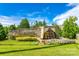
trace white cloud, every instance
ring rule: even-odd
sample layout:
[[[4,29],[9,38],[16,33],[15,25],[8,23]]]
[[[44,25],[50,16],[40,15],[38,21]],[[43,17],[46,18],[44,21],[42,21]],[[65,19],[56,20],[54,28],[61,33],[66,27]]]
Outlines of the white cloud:
[[[0,15],[0,23],[4,26],[6,26],[14,24],[18,25],[19,24],[21,20],[19,20],[23,18],[23,17],[11,16],[4,16]]]
[[[48,18],[47,17],[43,17],[39,16],[34,18],[32,17],[33,18],[28,18],[31,25],[32,25],[36,22],[34,21],[44,21],[45,20],[48,25],[50,25],[49,22]]]
[[[25,17],[15,16],[4,16],[0,15],[0,23],[4,26],[8,26],[13,24],[18,25],[19,25],[19,24],[21,21],[21,19],[26,18],[27,18],[30,23],[31,24],[35,24],[33,23],[37,20],[38,21],[43,21],[44,20],[48,23],[49,22],[47,17],[43,17],[39,16],[34,18],[29,17]]]
[[[67,6],[75,6],[79,5],[79,3],[71,3],[67,4]]]
[[[77,4],[76,6],[66,12],[56,16],[53,20],[55,22],[60,25],[62,25],[65,19],[69,17],[70,16],[74,16],[78,17],[77,25],[78,24],[79,25],[78,21],[79,23],[79,5]]]

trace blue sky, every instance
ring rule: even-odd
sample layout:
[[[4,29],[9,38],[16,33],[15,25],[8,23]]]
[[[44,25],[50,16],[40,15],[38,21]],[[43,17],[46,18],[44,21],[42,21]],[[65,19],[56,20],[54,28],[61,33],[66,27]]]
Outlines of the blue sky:
[[[62,17],[59,15],[63,15],[61,14],[68,12],[70,10],[71,10],[77,6],[77,4],[62,3],[6,3],[8,4],[3,3],[1,4],[0,2],[0,22],[4,25],[9,25],[14,24],[18,25],[20,22],[22,18],[27,18],[29,20],[30,24],[33,24],[36,20],[41,21],[46,20],[47,24],[49,25],[53,23],[54,22],[58,21],[60,20],[55,17]]]

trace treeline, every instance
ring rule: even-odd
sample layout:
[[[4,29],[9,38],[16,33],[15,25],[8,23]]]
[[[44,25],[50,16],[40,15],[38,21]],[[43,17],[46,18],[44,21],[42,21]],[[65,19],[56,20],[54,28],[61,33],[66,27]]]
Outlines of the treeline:
[[[76,34],[79,33],[79,28],[77,24],[76,23],[77,19],[78,21],[77,17],[73,16],[71,16],[65,20],[62,26],[57,25],[56,23],[52,24],[52,25],[55,29],[55,30],[60,37],[70,38],[71,39],[76,38]],[[8,39],[8,32],[12,31],[13,30],[19,29],[20,28],[24,28],[28,29],[33,27],[46,26],[47,26],[47,24],[44,19],[44,21],[37,21],[33,24],[31,26],[28,20],[29,19],[24,18],[26,19],[22,19],[19,25],[16,26],[15,24],[8,26],[2,26],[4,25],[0,24],[0,40],[3,40]],[[62,28],[61,29],[61,27],[62,27]]]

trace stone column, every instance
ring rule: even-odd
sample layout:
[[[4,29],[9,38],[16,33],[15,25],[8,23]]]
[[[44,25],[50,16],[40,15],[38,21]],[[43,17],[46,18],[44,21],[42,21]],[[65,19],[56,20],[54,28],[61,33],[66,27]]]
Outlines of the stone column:
[[[39,44],[44,45],[43,40],[44,31],[44,27],[40,27],[40,31],[39,36],[40,34],[39,38],[37,38],[39,42]]]
[[[40,38],[43,39],[44,33],[44,26],[42,27],[41,28]]]
[[[76,35],[76,43],[79,43],[79,33],[77,34]]]

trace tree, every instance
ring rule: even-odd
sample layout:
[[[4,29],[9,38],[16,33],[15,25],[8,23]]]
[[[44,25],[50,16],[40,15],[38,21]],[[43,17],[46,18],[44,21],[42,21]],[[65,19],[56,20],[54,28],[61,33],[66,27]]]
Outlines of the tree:
[[[45,21],[46,20],[42,21],[36,21],[34,25],[32,26],[35,27],[46,26],[47,25]]]
[[[10,25],[9,30],[9,31],[16,30],[16,28],[15,23],[14,25]]]
[[[30,26],[29,21],[25,18],[26,19],[22,19],[20,23],[19,28],[30,28]]]
[[[6,34],[6,38],[8,38],[9,29],[10,28],[6,26],[5,25],[4,30]]]
[[[3,27],[1,23],[0,25],[0,40],[5,40],[7,35],[5,32],[4,28]]]
[[[42,21],[39,21],[38,24],[38,26],[44,26]]]
[[[63,34],[63,36],[71,39],[76,37],[76,32],[77,34],[79,30],[78,29],[78,25],[76,24],[77,18],[78,17],[72,16],[71,16],[65,20],[63,26],[64,24],[63,31],[62,36]]]
[[[55,31],[58,36],[62,36],[62,31],[60,27],[58,27],[60,26],[56,24],[52,24],[55,29]]]
[[[5,33],[8,34],[9,29],[10,28],[6,26],[5,28],[4,26]]]
[[[47,24],[45,20],[43,22],[43,26],[47,26]]]

